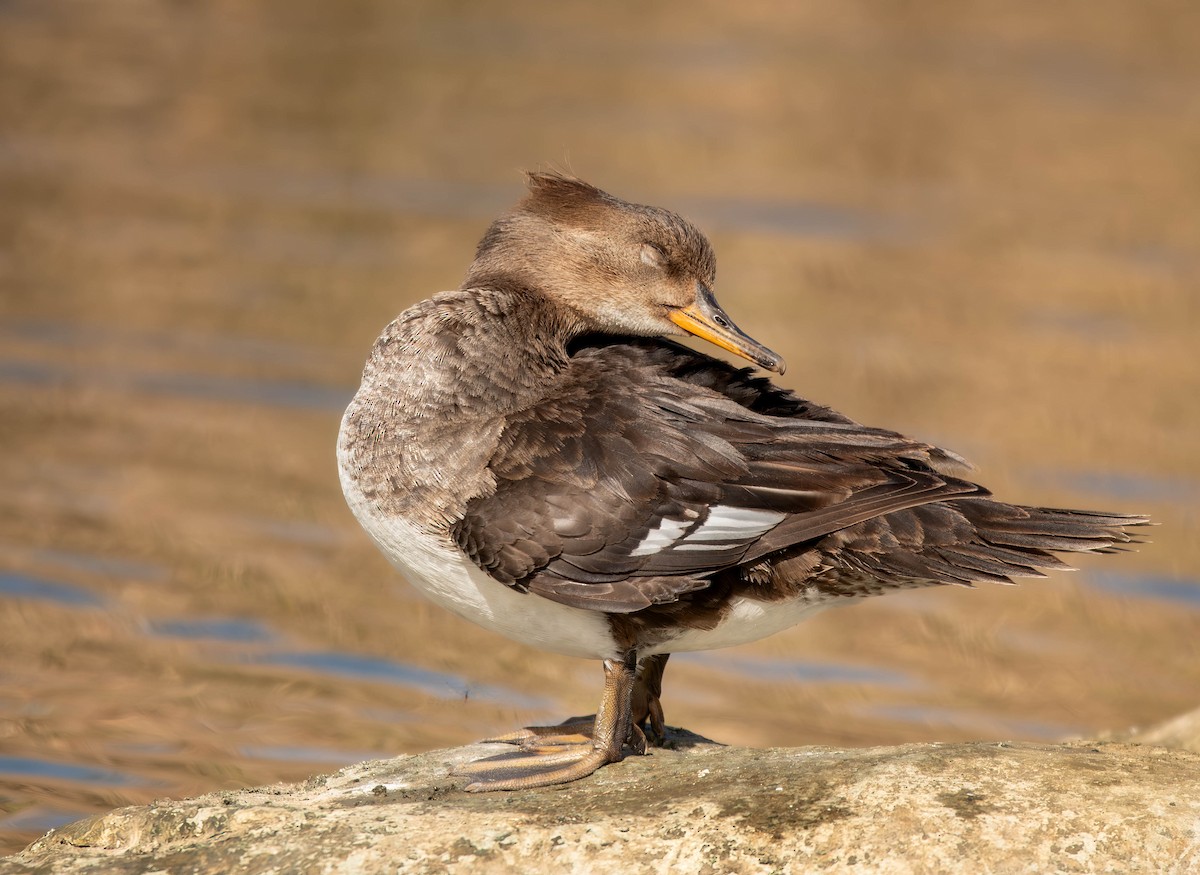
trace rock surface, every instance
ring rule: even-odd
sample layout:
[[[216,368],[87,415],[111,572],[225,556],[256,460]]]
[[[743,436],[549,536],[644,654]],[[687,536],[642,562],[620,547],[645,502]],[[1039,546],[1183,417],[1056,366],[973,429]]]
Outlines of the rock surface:
[[[628,759],[576,784],[542,790],[474,795],[460,791],[463,780],[446,776],[450,767],[497,751],[496,745],[480,745],[365,763],[299,784],[209,794],[196,798],[121,809],[58,829],[0,864],[0,873],[236,873],[511,872],[734,873],[827,871],[1200,872],[1200,754],[1133,744],[928,744],[853,750],[818,748],[755,750],[725,747],[686,736],[680,748]]]

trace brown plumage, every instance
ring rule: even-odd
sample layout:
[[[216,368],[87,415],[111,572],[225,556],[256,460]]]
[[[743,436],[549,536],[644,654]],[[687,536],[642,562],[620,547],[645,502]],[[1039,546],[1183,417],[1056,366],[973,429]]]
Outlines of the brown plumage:
[[[1066,566],[1055,552],[1109,552],[1132,540],[1126,528],[1145,524],[1144,517],[1008,505],[965,477],[963,460],[951,453],[890,431],[864,426],[751,374],[663,338],[693,333],[781,374],[782,359],[741,332],[712,298],[716,260],[703,234],[673,212],[623,202],[578,180],[552,174],[530,174],[530,196],[488,229],[462,288],[416,305],[387,327],[373,350],[339,437],[339,464],[348,502],[386,554],[436,601],[476,622],[547,649],[605,659],[606,695],[587,741],[549,756],[536,754],[479,765],[471,789],[503,789],[569,781],[621,756],[623,744],[643,750],[642,721],[661,735],[661,674],[669,652],[726,646],[776,632],[824,606],[906,587],[1007,581]],[[532,749],[560,730],[531,730],[510,738]]]

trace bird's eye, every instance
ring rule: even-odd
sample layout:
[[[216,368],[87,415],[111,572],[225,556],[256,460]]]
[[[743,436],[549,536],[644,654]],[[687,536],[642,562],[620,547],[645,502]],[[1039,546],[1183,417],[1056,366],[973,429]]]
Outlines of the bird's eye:
[[[641,261],[646,265],[657,268],[661,268],[665,266],[666,262],[666,254],[661,248],[654,244],[647,242],[642,245],[640,252]]]

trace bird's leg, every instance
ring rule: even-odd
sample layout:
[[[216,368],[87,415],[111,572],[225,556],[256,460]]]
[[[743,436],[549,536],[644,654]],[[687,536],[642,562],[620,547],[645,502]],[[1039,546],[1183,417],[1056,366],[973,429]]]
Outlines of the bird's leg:
[[[656,746],[662,746],[666,736],[666,730],[661,702],[662,680],[670,653],[652,655],[641,661],[633,696],[632,711],[633,724],[643,730],[648,741]]]
[[[644,749],[646,742],[661,747],[665,740],[665,725],[661,699],[663,673],[670,654],[660,654],[643,658],[639,663],[632,697],[631,724],[633,728],[628,743],[637,750],[637,733],[642,733],[641,745]],[[500,742],[514,744],[531,751],[561,745],[576,744],[593,739],[595,714],[584,717],[571,718],[558,724],[545,726],[530,726],[484,739],[483,742]]]
[[[641,739],[640,752],[644,752],[644,737],[639,729],[631,740],[632,701],[637,674],[636,650],[631,650],[620,660],[604,660],[605,682],[604,693],[593,723],[591,739],[579,742],[529,749],[488,758],[460,767],[454,773],[475,778],[465,789],[471,792],[526,789],[570,782],[587,776],[606,764],[619,761],[627,739],[637,748],[637,739]]]

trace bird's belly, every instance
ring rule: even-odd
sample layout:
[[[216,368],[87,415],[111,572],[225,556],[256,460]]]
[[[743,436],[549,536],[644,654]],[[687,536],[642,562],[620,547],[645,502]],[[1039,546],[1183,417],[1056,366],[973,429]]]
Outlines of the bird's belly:
[[[851,603],[853,599],[817,598],[800,597],[775,601],[765,601],[742,597],[735,597],[719,623],[712,629],[684,629],[677,635],[645,651],[646,655],[658,653],[700,651],[734,646],[747,643],[767,637],[790,627],[837,603]]]
[[[362,526],[393,565],[398,568],[413,585],[434,602],[465,619],[517,641],[556,653],[587,658],[608,659],[620,656],[604,614],[563,605],[532,594],[518,592],[492,578],[472,562],[447,538],[439,538],[423,531],[402,518],[380,514],[351,482],[343,481],[347,501]]]

